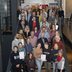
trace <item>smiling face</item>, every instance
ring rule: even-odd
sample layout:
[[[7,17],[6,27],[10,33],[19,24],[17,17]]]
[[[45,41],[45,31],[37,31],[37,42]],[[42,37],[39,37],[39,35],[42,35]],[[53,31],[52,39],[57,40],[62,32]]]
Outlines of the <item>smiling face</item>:
[[[40,48],[41,48],[41,43],[38,43],[37,47]]]

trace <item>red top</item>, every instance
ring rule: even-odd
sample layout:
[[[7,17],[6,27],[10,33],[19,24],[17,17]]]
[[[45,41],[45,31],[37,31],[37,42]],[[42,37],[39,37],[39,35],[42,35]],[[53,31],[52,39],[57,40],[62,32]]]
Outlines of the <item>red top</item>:
[[[36,21],[33,21],[33,30],[36,26]]]

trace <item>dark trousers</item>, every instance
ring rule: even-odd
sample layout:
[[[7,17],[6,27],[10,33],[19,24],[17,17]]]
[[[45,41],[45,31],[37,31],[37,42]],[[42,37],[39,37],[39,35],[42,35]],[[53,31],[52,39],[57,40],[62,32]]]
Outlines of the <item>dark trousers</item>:
[[[60,72],[60,69],[58,69],[58,72]],[[65,72],[65,70],[62,70],[62,72]]]

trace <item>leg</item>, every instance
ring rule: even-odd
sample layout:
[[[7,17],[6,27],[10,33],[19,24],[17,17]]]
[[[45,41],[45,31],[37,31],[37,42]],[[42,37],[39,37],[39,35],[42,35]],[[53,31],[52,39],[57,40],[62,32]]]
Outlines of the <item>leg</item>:
[[[36,59],[36,63],[38,70],[38,72],[41,72],[42,61],[38,59]]]

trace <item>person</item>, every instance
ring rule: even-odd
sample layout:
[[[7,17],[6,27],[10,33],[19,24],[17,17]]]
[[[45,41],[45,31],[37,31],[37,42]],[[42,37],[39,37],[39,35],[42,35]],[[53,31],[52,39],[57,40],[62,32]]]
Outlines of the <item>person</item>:
[[[28,37],[27,42],[25,47],[26,51],[27,55],[28,54],[32,52],[33,50],[33,48],[30,42],[30,39]]]
[[[36,48],[35,46],[33,53],[35,58],[35,59],[38,70],[38,72],[41,72],[41,69],[43,61],[41,60],[41,56],[42,52],[41,43],[38,43]]]
[[[50,37],[50,33],[47,31],[45,27],[42,27],[41,32],[39,34],[38,39],[41,38],[41,33],[43,32],[44,33],[44,37],[48,39],[49,42]]]
[[[35,68],[36,64],[35,59],[33,55],[33,53],[29,53],[25,60],[26,62],[27,67],[28,71],[29,72],[35,72]]]
[[[43,51],[44,48],[44,43],[49,41],[47,40],[48,39],[44,37],[44,33],[42,31],[41,36],[42,37],[37,40],[37,43],[41,43],[41,47]]]
[[[59,47],[57,43],[56,42],[53,46],[53,49],[51,50],[52,58],[51,59],[53,63],[53,72],[56,72],[57,60],[58,53],[59,49]]]
[[[43,18],[42,16],[42,22],[40,22],[40,30],[43,26],[49,28],[49,24],[44,16]]]
[[[34,34],[34,31],[31,31],[30,42],[33,48],[35,47],[37,42],[37,38]]]
[[[18,30],[22,29],[23,31],[26,26],[27,24],[28,26],[28,23],[23,15],[21,19],[19,22],[18,26]]]
[[[22,41],[23,40],[19,40],[20,36],[21,35],[17,33],[15,36],[14,40],[12,42],[12,50],[14,46],[18,46],[18,43]]]
[[[40,29],[38,17],[36,16],[36,12],[34,11],[33,11],[31,16],[30,19],[29,24],[30,30],[31,32],[33,27],[32,24],[33,16],[34,18],[35,16],[37,25],[38,31]]]
[[[64,49],[64,46],[61,40],[60,36],[55,36],[53,43],[53,46],[56,42],[57,43],[60,49]]]
[[[10,60],[12,65],[12,70],[10,71],[15,72],[21,72],[21,66],[19,56],[18,47],[16,46],[14,46],[10,56]]]
[[[30,35],[30,29],[28,25],[25,27],[24,34],[26,40]]]
[[[57,68],[58,72],[65,72],[65,59],[63,55],[63,51],[61,49],[58,53],[57,62]]]
[[[46,55],[46,59],[45,64],[46,68],[46,72],[51,72],[51,49],[49,43],[45,43],[44,46],[43,54]]]
[[[27,67],[25,61],[26,54],[25,45],[23,46],[21,42],[19,42],[18,47],[19,55],[20,59],[21,67],[23,71],[23,72],[27,71]],[[24,55],[23,56],[23,57],[20,56]],[[21,54],[23,55],[20,55]]]

